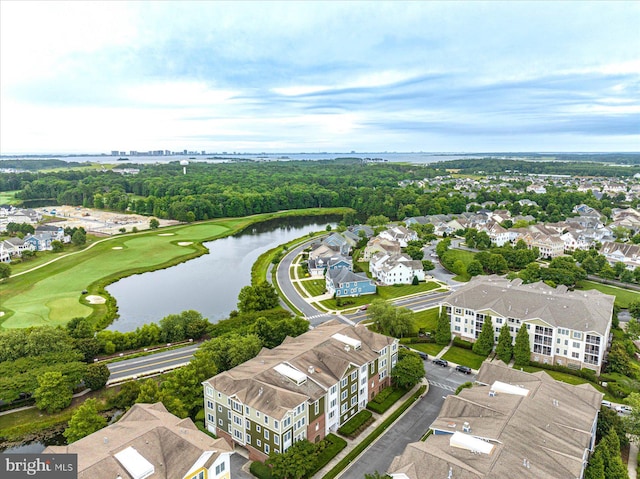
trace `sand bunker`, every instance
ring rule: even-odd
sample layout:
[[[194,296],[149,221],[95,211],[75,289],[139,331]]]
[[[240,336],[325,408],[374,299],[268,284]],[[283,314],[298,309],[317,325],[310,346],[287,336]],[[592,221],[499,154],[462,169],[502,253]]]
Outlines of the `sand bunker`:
[[[174,233],[160,233],[162,234],[158,234],[158,236],[172,236],[176,234]]]
[[[86,299],[89,303],[94,304],[102,304],[106,302],[106,299],[103,297],[95,295],[88,295],[90,296],[86,296]]]
[[[187,246],[193,244],[192,242],[178,242],[177,244],[180,246]]]
[[[113,250],[121,250],[124,248],[121,246],[115,246],[117,247],[112,247]]]

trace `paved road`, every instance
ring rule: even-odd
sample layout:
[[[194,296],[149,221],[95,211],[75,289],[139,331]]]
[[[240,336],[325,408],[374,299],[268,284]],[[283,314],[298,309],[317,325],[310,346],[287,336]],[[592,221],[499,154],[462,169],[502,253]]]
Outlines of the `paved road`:
[[[418,441],[426,432],[439,413],[445,396],[452,393],[461,384],[467,381],[473,381],[476,376],[460,374],[451,368],[444,368],[434,365],[429,361],[424,361],[425,371],[430,384],[429,391],[426,396],[419,401],[371,446],[342,474],[342,478],[362,478],[367,474],[371,474],[376,471],[385,474],[395,456],[402,454],[407,444]]]
[[[128,378],[143,376],[170,370],[188,363],[199,346],[194,344],[177,349],[162,352],[142,357],[127,359],[107,365],[111,374],[109,380],[110,383],[119,381]]]

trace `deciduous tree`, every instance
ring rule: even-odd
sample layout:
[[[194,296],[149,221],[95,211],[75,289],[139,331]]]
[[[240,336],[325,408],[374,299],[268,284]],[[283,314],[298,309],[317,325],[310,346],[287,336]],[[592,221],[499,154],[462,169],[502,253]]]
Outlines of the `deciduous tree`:
[[[50,371],[44,373],[38,377],[38,388],[35,390],[34,395],[38,409],[51,413],[59,411],[70,405],[72,400],[72,387],[67,379],[58,371]]]
[[[75,411],[70,420],[68,426],[63,433],[69,444],[74,442],[105,427],[107,423],[106,419],[97,412],[97,403],[96,399],[88,399]]]
[[[110,376],[110,372],[106,364],[102,363],[92,364],[88,365],[86,372],[83,379],[86,386],[92,390],[96,390],[100,389],[105,386]]]
[[[417,353],[403,349],[399,349],[397,365],[392,369],[391,376],[395,384],[399,387],[408,389],[419,383],[425,374],[423,362]]]

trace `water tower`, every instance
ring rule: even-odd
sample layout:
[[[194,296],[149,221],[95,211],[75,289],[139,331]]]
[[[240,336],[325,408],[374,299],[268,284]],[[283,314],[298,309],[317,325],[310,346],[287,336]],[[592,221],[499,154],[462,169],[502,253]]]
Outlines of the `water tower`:
[[[186,175],[186,166],[190,163],[186,160],[181,160],[180,163],[181,166],[183,166],[183,174]]]

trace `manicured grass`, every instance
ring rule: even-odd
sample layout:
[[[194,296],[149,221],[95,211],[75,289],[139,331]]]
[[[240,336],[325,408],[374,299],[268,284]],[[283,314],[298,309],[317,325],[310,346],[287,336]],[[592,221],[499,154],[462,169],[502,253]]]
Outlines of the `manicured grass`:
[[[439,345],[435,343],[402,343],[407,345],[409,348],[417,350],[426,353],[430,356],[435,356],[440,353],[440,352],[444,347],[444,345]]]
[[[473,369],[479,369],[482,363],[485,359],[487,358],[476,354],[469,350],[468,350],[454,346],[452,346],[443,356],[442,358],[460,365],[471,367]]]
[[[0,204],[2,204],[15,205],[20,203],[20,200],[19,200],[15,198],[15,194],[19,192],[21,190],[11,190],[13,191],[8,191],[0,192]]]
[[[416,334],[422,328],[426,331],[436,330],[437,324],[437,320],[439,313],[439,307],[433,308],[413,313],[413,329]]]
[[[465,270],[468,265],[475,258],[475,253],[469,251],[457,249],[451,249],[447,251],[447,257],[453,258],[451,264],[452,264],[459,260],[465,265]],[[470,280],[471,276],[466,273],[462,275],[458,275],[453,278],[454,280],[459,281],[466,282]]]
[[[603,293],[616,296],[615,304],[621,308],[628,308],[630,303],[634,301],[640,301],[640,292],[630,290],[587,280],[577,282],[577,288],[586,290],[595,289]]]
[[[293,285],[296,290],[300,296],[304,297],[307,296],[306,291],[301,285],[299,282],[292,282]]]
[[[93,318],[100,324],[107,312],[106,306],[88,306],[80,293],[86,289],[92,294],[108,295],[103,287],[126,276],[171,266],[203,254],[207,250],[200,244],[205,241],[223,237],[236,232],[253,223],[287,215],[282,213],[259,215],[244,218],[224,219],[165,228],[133,234],[116,236],[94,243],[93,247],[61,258],[57,261],[31,272],[0,282],[1,310],[6,313],[0,320],[2,328],[18,328],[47,325],[62,325],[77,316],[86,317],[97,311]],[[326,214],[327,210],[304,210],[308,214],[319,213]],[[178,242],[191,242],[189,246],[179,246]],[[119,246],[123,249],[112,249]]]
[[[343,300],[348,302],[351,304],[344,305],[339,307],[337,304],[336,299],[329,299],[321,301],[316,304],[320,304],[329,309],[336,310],[344,310],[357,308],[364,305],[368,304],[374,300],[379,298],[379,296],[375,294],[371,294],[358,297],[350,297]]]
[[[311,280],[306,280],[299,283],[309,294],[312,297],[318,296],[323,294],[326,288],[326,281],[323,279],[315,279]]]
[[[379,286],[377,289],[377,295],[384,300],[393,299],[409,295],[431,291],[438,288],[440,286],[437,282],[422,282],[417,285],[406,285],[384,286]]]

